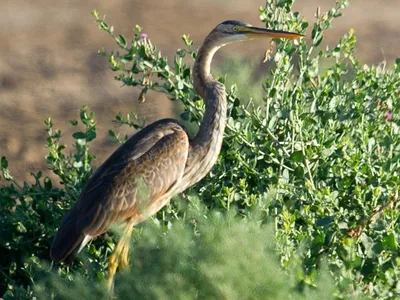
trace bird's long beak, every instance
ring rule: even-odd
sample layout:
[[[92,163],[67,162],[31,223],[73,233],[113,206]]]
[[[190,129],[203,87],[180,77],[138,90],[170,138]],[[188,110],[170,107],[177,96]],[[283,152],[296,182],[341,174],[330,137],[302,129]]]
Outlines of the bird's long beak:
[[[249,38],[267,38],[265,37],[274,38],[297,39],[303,37],[303,35],[301,34],[284,31],[265,29],[267,28],[261,28],[250,26],[246,26],[244,27],[243,28],[244,34]]]

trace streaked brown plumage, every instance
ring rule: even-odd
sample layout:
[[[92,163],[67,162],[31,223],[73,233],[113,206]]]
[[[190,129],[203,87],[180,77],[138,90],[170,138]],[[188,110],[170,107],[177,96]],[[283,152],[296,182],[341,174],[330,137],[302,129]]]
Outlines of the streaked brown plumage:
[[[203,178],[210,170],[215,163],[221,148],[226,118],[226,95],[224,85],[213,79],[210,73],[211,60],[215,52],[221,47],[232,42],[264,37],[299,38],[299,34],[253,27],[246,23],[235,21],[225,21],[217,26],[206,38],[198,53],[193,69],[193,80],[195,91],[205,100],[206,112],[198,133],[191,141],[184,127],[175,120],[171,119],[160,120],[146,127],[137,133],[121,146],[104,162],[87,183],[78,200],[66,214],[53,242],[50,254],[53,260],[71,262],[79,251],[93,238],[107,231],[113,223],[126,222],[124,233],[110,259],[109,279],[108,284],[111,289],[114,274],[118,265],[126,265],[129,246],[128,239],[132,231],[132,227],[154,214],[164,206],[171,197],[183,191]]]

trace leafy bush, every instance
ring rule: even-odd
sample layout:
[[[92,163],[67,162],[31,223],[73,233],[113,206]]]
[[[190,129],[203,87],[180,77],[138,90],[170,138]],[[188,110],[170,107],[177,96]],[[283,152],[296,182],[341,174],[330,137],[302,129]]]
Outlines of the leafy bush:
[[[193,223],[175,201],[153,219],[160,224],[160,229],[144,229],[142,234],[136,236],[131,271],[120,275],[117,294],[133,293],[154,299],[166,294],[192,298],[202,295],[234,297],[234,293],[246,293],[237,278],[252,286],[274,279],[276,297],[300,297],[297,293],[315,286],[330,286],[318,282],[321,265],[325,261],[336,285],[335,297],[362,296],[384,299],[398,297],[400,293],[399,222],[398,195],[400,154],[399,129],[400,59],[389,69],[384,62],[377,66],[362,66],[354,56],[355,37],[352,31],[340,39],[336,46],[320,49],[324,33],[347,5],[347,0],[338,0],[327,13],[316,12],[310,40],[288,41],[275,41],[274,67],[263,81],[263,98],[252,100],[238,98],[236,85],[228,89],[228,122],[221,155],[211,174],[185,194],[190,202],[196,194],[210,211],[203,213],[213,220],[214,211],[224,212],[228,217],[214,228],[215,236],[206,233],[210,225],[203,218],[199,237],[183,227]],[[3,179],[10,181],[0,189],[1,251],[5,253],[0,260],[0,294],[4,291],[4,298],[31,298],[35,293],[32,289],[40,279],[61,298],[83,293],[82,287],[103,280],[107,263],[106,257],[113,247],[113,234],[97,240],[84,250],[85,257],[71,268],[60,265],[51,266],[58,275],[48,275],[49,268],[42,260],[48,260],[48,248],[63,211],[75,200],[91,172],[91,163],[94,158],[88,151],[88,143],[96,137],[96,125],[92,115],[83,107],[80,118],[85,130],[75,133],[75,151],[68,156],[60,142],[61,132],[53,132],[51,121],[47,121],[49,154],[47,158],[50,168],[60,179],[63,188],[55,188],[48,178],[42,179],[35,173],[35,184],[19,186],[8,172],[6,159],[2,158]],[[182,37],[186,48],[178,49],[172,66],[137,25],[131,41],[120,35],[94,11],[98,26],[115,39],[120,49],[114,52],[100,51],[109,61],[116,80],[141,89],[139,101],[145,101],[148,90],[164,93],[171,99],[182,101],[184,109],[180,119],[198,125],[205,110],[201,99],[193,92],[190,67],[197,54],[187,34]],[[230,267],[235,263],[227,256],[243,253],[242,265],[249,263],[248,250],[274,247],[260,226],[229,218],[232,209],[246,221],[257,210],[259,223],[273,220],[276,248],[283,272],[274,264],[261,264],[261,260],[271,257],[270,251],[259,253],[257,264],[248,265],[266,273],[265,279],[245,268],[237,272]],[[310,24],[291,11],[294,0],[266,1],[266,7],[260,9],[260,18],[268,27],[304,33]],[[116,122],[138,128],[143,125],[135,114],[118,114]],[[69,286],[70,295],[59,288],[74,280],[78,272],[86,278],[77,280],[78,291]],[[293,269],[293,265],[300,265],[300,270],[291,282],[283,273]],[[181,266],[175,266],[170,274],[165,263],[179,261],[180,253],[184,258]],[[193,263],[197,267],[203,263],[208,267],[194,279]],[[236,235],[241,243],[225,240],[223,236]],[[125,140],[111,130],[110,136],[121,143]],[[296,289],[285,288],[280,292],[283,282],[290,282]],[[102,289],[94,287],[93,294],[104,295]],[[151,288],[145,296],[142,288],[147,284]],[[160,266],[165,266],[162,272],[153,272]],[[221,286],[211,281],[217,276]],[[216,243],[222,239],[221,249]],[[133,285],[131,278],[139,278]]]
[[[299,292],[294,275],[287,275],[280,269],[274,246],[270,239],[273,235],[270,226],[260,226],[258,218],[253,216],[244,220],[233,213],[223,214],[215,212],[210,214],[192,197],[188,208],[183,202],[182,218],[175,220],[167,235],[158,222],[147,222],[135,236],[130,269],[118,274],[114,296],[119,299],[287,299],[289,295],[294,299],[310,299],[320,296],[331,297],[336,290],[328,277],[324,279],[324,289],[308,289],[304,293]],[[58,290],[57,299],[108,299],[109,295],[103,284],[94,284],[90,281],[81,277],[74,282],[68,282],[55,275],[42,284],[38,292],[42,299],[51,299],[53,290]]]
[[[49,261],[49,248],[56,229],[59,225],[65,210],[76,200],[85,182],[89,177],[91,171],[90,164],[94,157],[88,153],[88,143],[95,138],[95,122],[93,118],[93,113],[89,113],[84,106],[81,110],[80,119],[86,130],[73,133],[76,140],[74,153],[65,154],[66,147],[60,143],[61,134],[60,130],[53,130],[51,118],[45,121],[48,135],[47,144],[49,152],[46,158],[49,167],[58,177],[63,188],[55,187],[49,177],[42,178],[42,173],[32,174],[35,181],[32,185],[26,182],[21,186],[13,178],[8,169],[8,161],[4,156],[1,160],[1,170],[3,177],[10,184],[4,184],[0,189],[0,245],[1,249],[0,266],[0,293],[4,299],[23,298],[30,299],[34,296],[33,288],[37,279],[42,277],[49,272],[43,265],[41,261]],[[58,271],[65,277],[70,276],[68,268],[63,268]],[[71,122],[75,127],[78,123],[76,120]],[[104,266],[106,258],[102,258]],[[105,247],[100,247],[98,252]]]

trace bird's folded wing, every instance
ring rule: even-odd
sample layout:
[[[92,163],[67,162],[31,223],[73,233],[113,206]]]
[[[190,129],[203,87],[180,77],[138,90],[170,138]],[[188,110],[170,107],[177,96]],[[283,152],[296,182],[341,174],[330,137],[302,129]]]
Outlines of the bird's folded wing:
[[[113,222],[123,221],[129,218],[137,218],[138,223],[161,208],[157,200],[164,199],[166,195],[183,176],[189,147],[189,141],[186,131],[175,120],[162,120],[147,127],[134,136],[123,145],[100,167],[87,184],[78,201],[75,205],[79,229],[87,235],[96,236],[106,231]]]

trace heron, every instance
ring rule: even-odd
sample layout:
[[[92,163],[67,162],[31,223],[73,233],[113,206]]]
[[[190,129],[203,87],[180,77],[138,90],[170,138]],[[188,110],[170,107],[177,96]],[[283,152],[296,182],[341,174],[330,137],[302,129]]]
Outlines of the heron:
[[[90,240],[106,232],[114,224],[122,224],[123,228],[121,236],[109,258],[107,286],[112,291],[116,271],[127,266],[132,228],[156,213],[167,204],[171,197],[183,192],[206,176],[216,162],[221,149],[227,113],[227,106],[225,86],[213,78],[210,72],[211,61],[217,50],[226,45],[235,42],[263,38],[276,38],[297,39],[303,35],[291,32],[255,27],[245,22],[228,20],[217,25],[207,36],[199,49],[192,71],[194,90],[205,102],[205,113],[197,133],[193,138],[189,138],[188,133],[184,126],[174,119],[162,119],[147,126],[132,136],[122,145],[102,164],[88,181],[76,202],[65,215],[52,244],[50,254],[52,260],[71,263]]]

